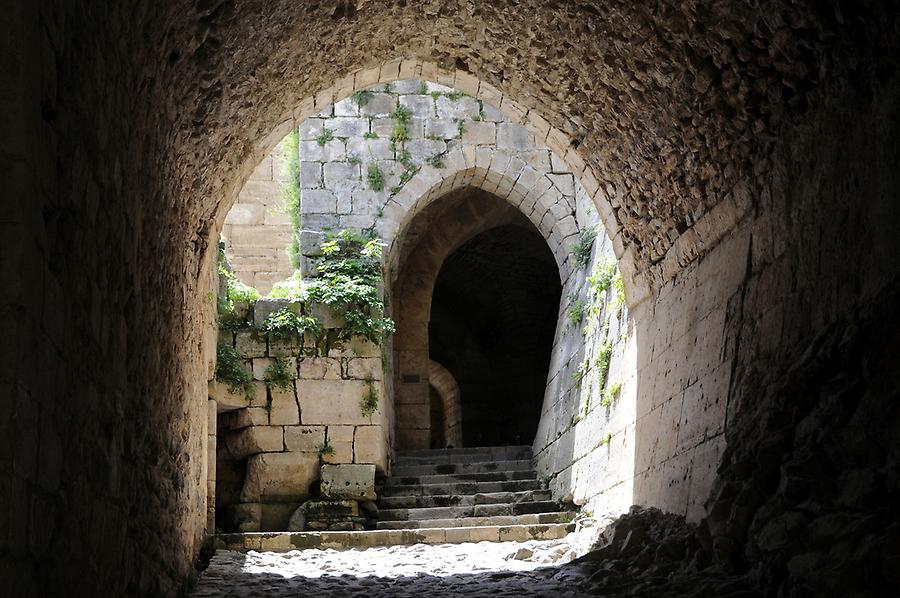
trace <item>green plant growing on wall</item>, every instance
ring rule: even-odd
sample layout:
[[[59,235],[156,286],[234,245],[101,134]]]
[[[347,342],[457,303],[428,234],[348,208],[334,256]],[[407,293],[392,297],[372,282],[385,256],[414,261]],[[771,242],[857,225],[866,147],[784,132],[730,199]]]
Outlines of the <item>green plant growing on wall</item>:
[[[299,268],[300,260],[300,246],[301,214],[300,205],[301,197],[299,147],[299,132],[297,128],[293,128],[283,141],[284,161],[284,173],[286,180],[282,189],[282,211],[290,217],[292,228],[292,235],[287,250],[291,265],[295,269]]]
[[[604,408],[609,408],[619,397],[621,390],[621,382],[615,382],[603,390],[603,392],[600,403]]]
[[[367,90],[361,90],[353,93],[350,100],[358,106],[362,107],[366,105],[374,94],[374,92]]]
[[[368,131],[363,134],[363,138],[366,139],[378,139],[379,137],[378,133],[373,131],[372,131]]]
[[[588,282],[591,289],[595,294],[606,293],[610,288],[617,271],[616,262],[607,258],[597,262],[588,278]]]
[[[319,146],[323,147],[335,138],[333,130],[326,127],[321,134],[316,137],[316,141]]]
[[[321,245],[323,256],[314,262],[319,276],[307,282],[308,301],[323,303],[335,309],[342,309],[346,325],[341,331],[341,337],[345,339],[353,335],[363,336],[380,345],[385,335],[394,332],[394,322],[384,315],[384,305],[380,288],[382,283],[381,268],[382,245],[371,230],[346,229],[336,234],[329,234],[326,241]]]
[[[583,319],[586,302],[575,293],[572,293],[568,296],[569,304],[566,311],[566,317],[570,326],[575,327],[581,323]]]
[[[605,388],[608,376],[613,346],[611,341],[605,340],[598,353],[596,359],[596,365],[598,372],[598,384],[601,389]]]
[[[580,268],[586,266],[590,258],[593,244],[597,235],[597,228],[592,226],[582,229],[579,233],[578,238],[572,246],[572,253],[576,267]]]
[[[428,89],[427,84],[425,81],[421,81],[417,90],[417,94],[420,95],[427,95],[428,93]]]
[[[610,443],[612,438],[612,434],[608,432],[601,438],[601,439],[599,443],[601,446],[609,446]]]
[[[389,82],[388,82],[384,84],[383,89],[383,93],[393,93],[394,87],[393,89],[393,85]]]
[[[622,309],[625,301],[625,291],[623,278],[620,271],[617,269],[611,284],[613,292],[613,297],[611,301],[611,306],[616,308],[617,319],[621,318]]]
[[[361,400],[361,414],[365,417],[371,417],[377,410],[379,403],[379,397],[375,385],[374,379],[370,378],[366,378],[365,383],[366,389]]]
[[[244,369],[241,358],[235,349],[229,343],[218,343],[217,350],[217,358],[215,372],[216,381],[226,385],[229,391],[234,394],[242,394],[251,400],[255,395],[255,388],[251,374]]]
[[[391,113],[390,117],[394,120],[394,124],[390,138],[393,143],[403,143],[409,139],[409,131],[408,127],[411,117],[411,113],[408,108],[402,105],[398,105],[396,109]]]
[[[287,279],[274,283],[272,289],[268,295],[269,298],[273,298],[290,299],[296,302],[302,302],[307,300],[307,294],[299,271],[295,271],[293,275]]]
[[[296,335],[304,335],[311,332],[315,337],[321,333],[321,325],[315,318],[309,315],[298,315],[288,308],[284,308],[269,315],[264,321],[260,327],[260,331],[274,339],[286,339]]]
[[[217,267],[219,275],[224,281],[224,293],[218,296],[217,307],[217,312],[219,327],[224,330],[233,331],[248,327],[249,304],[260,297],[259,293],[255,289],[244,284],[230,271],[225,257],[223,244],[219,245],[217,259]],[[237,309],[236,304],[243,304],[242,309]]]
[[[454,119],[456,122],[457,126],[458,138],[462,138],[465,132],[465,123],[463,119]]]
[[[383,191],[385,186],[385,176],[380,166],[375,162],[370,162],[367,168],[367,179],[370,189],[376,192]]]
[[[354,154],[350,154],[347,159],[348,163],[355,165],[359,165],[362,161],[361,160],[358,156]]]
[[[444,157],[444,153],[438,153],[428,158],[427,162],[433,167],[440,169],[445,168]]]
[[[329,457],[333,457],[337,454],[334,448],[327,439],[317,447],[317,451],[320,458]]]
[[[293,390],[293,384],[294,376],[291,370],[291,363],[289,359],[282,357],[276,357],[270,365],[266,369],[264,373],[264,381],[268,389],[277,388],[288,391]]]

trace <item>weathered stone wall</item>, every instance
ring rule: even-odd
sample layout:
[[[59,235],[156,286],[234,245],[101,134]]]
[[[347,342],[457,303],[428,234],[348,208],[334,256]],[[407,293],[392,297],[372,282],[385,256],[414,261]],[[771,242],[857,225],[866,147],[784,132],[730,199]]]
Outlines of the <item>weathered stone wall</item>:
[[[287,249],[293,233],[290,217],[284,210],[284,188],[288,178],[284,164],[289,147],[282,141],[253,170],[225,219],[222,234],[225,241],[225,251],[233,272],[243,283],[256,289],[264,296],[271,290],[273,283],[289,278],[293,272]]]
[[[660,263],[673,275],[711,250],[733,225],[743,194],[728,194],[746,177],[754,225],[750,256],[767,255],[740,296],[747,307],[734,348],[743,405],[768,392],[754,382],[755,363],[763,370],[783,363],[807,336],[867,303],[887,302],[883,290],[896,279],[896,11],[892,3],[620,3],[602,7],[529,1],[510,3],[11,3],[1,24],[0,123],[5,151],[0,156],[5,196],[0,264],[5,283],[0,294],[2,437],[9,440],[0,455],[0,566],[10,592],[18,595],[175,595],[188,577],[204,525],[205,368],[211,347],[200,348],[210,309],[203,272],[212,269],[217,219],[223,217],[251,170],[284,133],[283,123],[349,94],[358,76],[363,87],[385,77],[435,77],[439,83],[519,98],[522,120],[543,131],[567,163],[582,163],[589,193],[602,186],[615,211],[598,203],[618,254],[628,244],[644,256],[635,272],[677,243],[679,250]],[[616,243],[616,219],[630,231]]]
[[[228,499],[219,499],[219,527],[225,531],[285,531],[292,512],[314,493],[310,486],[318,480],[321,463],[373,464],[382,473],[388,472],[390,444],[381,348],[362,338],[356,337],[332,347],[323,355],[318,354],[314,338],[274,338],[249,327],[233,333],[222,331],[219,340],[233,345],[253,379],[254,391],[251,396],[230,392],[225,382],[210,382],[210,398],[215,401],[219,415],[217,470],[228,472]],[[287,360],[291,379],[289,389],[265,384],[266,370],[277,358]],[[250,307],[257,329],[271,313],[292,305],[286,300],[261,300]],[[370,416],[362,412],[363,396],[371,390],[378,397],[378,406]],[[326,331],[341,323],[332,317],[323,320]],[[313,306],[314,310],[324,312],[326,306]]]

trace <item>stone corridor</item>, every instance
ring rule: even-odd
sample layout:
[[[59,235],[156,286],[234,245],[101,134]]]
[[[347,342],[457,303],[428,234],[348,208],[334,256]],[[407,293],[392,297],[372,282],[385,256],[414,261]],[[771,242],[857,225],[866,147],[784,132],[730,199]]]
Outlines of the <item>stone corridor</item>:
[[[10,0],[0,22],[0,594],[21,597],[183,598],[190,595],[319,594],[399,595],[892,596],[900,595],[900,319],[900,12],[893,0],[552,1],[548,0],[130,0]],[[474,470],[409,470],[402,451],[481,445],[528,445],[529,459],[483,459]],[[306,537],[378,533],[402,544],[368,551],[281,553]],[[491,525],[491,546],[479,545],[479,526],[448,525],[494,511],[525,525],[556,516],[554,536],[523,548],[520,526]],[[564,547],[572,513],[592,537],[572,553]],[[429,545],[418,518],[450,514]],[[406,474],[421,478],[393,498],[378,492]],[[529,489],[502,487],[520,474]],[[305,578],[310,564],[334,574]]]

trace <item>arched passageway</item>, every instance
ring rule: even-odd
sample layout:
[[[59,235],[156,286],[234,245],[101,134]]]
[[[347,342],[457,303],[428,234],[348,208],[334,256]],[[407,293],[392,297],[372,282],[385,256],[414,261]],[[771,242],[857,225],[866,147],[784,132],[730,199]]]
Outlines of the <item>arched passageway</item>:
[[[445,259],[435,284],[429,326],[429,354],[453,373],[460,387],[461,396],[463,441],[468,446],[513,445],[529,444],[533,441],[541,412],[561,291],[556,264],[542,237],[531,227],[520,222],[490,229],[469,239]]]
[[[726,566],[747,567],[745,556],[769,573],[769,594],[843,579],[844,566],[873,573],[853,576],[849,592],[877,592],[865,584],[890,569],[883,534],[897,517],[881,503],[897,501],[895,444],[896,388],[892,331],[898,279],[896,212],[900,90],[897,75],[897,10],[892,2],[621,3],[608,6],[528,0],[520,4],[455,2],[227,2],[37,3],[18,0],[4,23],[3,113],[7,144],[0,165],[11,199],[3,216],[2,370],[4,459],[0,489],[3,570],[18,595],[175,595],[184,589],[204,537],[209,424],[204,380],[214,353],[209,296],[216,229],[249,172],[294,120],[375,81],[422,76],[495,98],[531,127],[579,172],[611,233],[617,256],[645,281],[642,307],[635,311],[637,409],[608,450],[637,453],[639,466],[615,474],[635,499],[702,520],[712,556]],[[884,561],[869,570],[828,553],[844,541],[861,561]],[[820,545],[772,539],[818,529]],[[582,461],[585,480],[606,457],[602,449]],[[855,525],[835,531],[834,520],[870,521],[875,539]]]

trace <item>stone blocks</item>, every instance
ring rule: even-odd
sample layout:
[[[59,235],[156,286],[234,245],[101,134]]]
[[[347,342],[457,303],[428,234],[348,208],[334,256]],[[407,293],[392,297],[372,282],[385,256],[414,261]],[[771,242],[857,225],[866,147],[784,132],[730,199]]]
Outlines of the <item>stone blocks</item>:
[[[375,500],[376,496],[374,484],[375,476],[375,466],[359,464],[326,464],[321,467],[321,490],[324,496],[334,499]]]
[[[241,502],[285,502],[302,500],[309,496],[309,486],[319,476],[319,460],[317,455],[299,452],[287,452],[285,453],[262,453],[249,458],[247,464],[247,472],[241,495]]]

